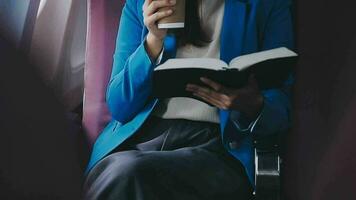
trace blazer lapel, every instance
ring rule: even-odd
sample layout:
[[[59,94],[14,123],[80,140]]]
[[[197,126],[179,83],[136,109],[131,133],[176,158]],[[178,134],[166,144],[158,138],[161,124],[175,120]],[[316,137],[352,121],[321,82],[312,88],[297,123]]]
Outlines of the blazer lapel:
[[[225,12],[223,20],[223,24],[221,32],[221,48],[220,53],[221,51],[220,59],[228,63],[234,58],[241,55],[243,49],[244,39],[246,20],[246,3],[238,0],[225,0]]]
[[[246,22],[246,13],[247,15],[246,8],[247,4],[238,0],[225,0],[225,11],[221,35],[221,40],[220,59],[228,63],[234,58],[242,54],[243,50],[244,42],[244,38]],[[220,120],[221,132],[224,134],[226,126],[231,111],[225,110],[220,110]]]

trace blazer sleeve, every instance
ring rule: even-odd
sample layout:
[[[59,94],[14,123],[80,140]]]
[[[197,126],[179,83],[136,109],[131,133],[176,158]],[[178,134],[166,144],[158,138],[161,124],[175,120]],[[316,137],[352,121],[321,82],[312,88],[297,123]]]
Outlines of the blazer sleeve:
[[[284,87],[280,89],[273,89],[262,91],[264,98],[264,106],[257,121],[251,131],[255,134],[264,134],[266,135],[276,133],[285,132],[291,125],[291,90],[294,78],[292,73],[285,83]],[[266,22],[263,37],[263,49],[270,49],[284,46],[285,47],[292,49],[294,48],[293,29],[291,14],[291,0],[275,0]]]
[[[144,26],[138,16],[137,2],[133,0],[127,0],[122,12],[116,44],[112,73],[108,87],[106,97],[106,99],[108,106],[113,118],[121,123],[125,123],[131,120],[145,105],[151,93],[152,85],[152,79],[151,79],[155,63],[151,61],[149,56],[145,48],[145,39],[142,41],[142,34]]]
[[[234,113],[230,114],[230,118],[235,126],[237,131],[245,135],[250,133],[262,135],[267,135],[286,131],[291,125],[291,88],[294,81],[293,73],[285,83],[284,87],[280,89],[271,89],[262,91],[262,95],[264,96],[264,104],[262,110],[257,118],[253,121],[248,121],[242,114]],[[291,14],[291,0],[275,0],[266,15],[266,20],[262,37],[262,50],[271,49],[284,46],[293,50],[293,32]]]

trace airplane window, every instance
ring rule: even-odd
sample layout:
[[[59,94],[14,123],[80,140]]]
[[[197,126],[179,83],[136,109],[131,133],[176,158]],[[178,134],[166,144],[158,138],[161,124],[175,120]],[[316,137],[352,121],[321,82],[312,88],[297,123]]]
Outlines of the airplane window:
[[[47,0],[40,0],[40,3],[37,15],[38,18],[40,16],[47,2]]]
[[[0,1],[0,21],[1,27],[2,25],[1,31],[5,31],[5,34],[12,37],[11,39],[15,42],[16,46],[19,46],[23,34],[26,18],[28,11],[30,3],[30,0],[8,0],[4,1]]]
[[[36,62],[43,77],[56,92],[63,102],[68,110],[72,109],[81,104],[83,96],[84,74],[84,67],[86,39],[86,0],[68,0],[54,1],[41,0],[39,7],[31,45],[31,54]]]
[[[73,73],[77,72],[82,69],[84,68],[85,59],[86,39],[86,29],[87,25],[86,8],[86,3],[84,2],[79,4],[78,12],[78,16],[75,19],[73,38],[71,45],[71,51],[70,49],[71,55],[70,62]]]

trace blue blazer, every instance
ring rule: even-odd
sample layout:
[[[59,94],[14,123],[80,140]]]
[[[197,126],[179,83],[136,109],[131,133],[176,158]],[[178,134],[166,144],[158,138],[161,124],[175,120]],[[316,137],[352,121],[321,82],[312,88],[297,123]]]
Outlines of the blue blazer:
[[[123,10],[117,40],[111,79],[107,91],[107,103],[112,114],[113,119],[103,131],[94,144],[87,172],[102,159],[138,130],[148,117],[159,101],[151,96],[153,70],[156,66],[155,62],[151,61],[144,47],[145,38],[148,31],[144,25],[142,7],[145,0],[127,0]],[[283,46],[293,48],[293,39],[290,9],[291,4],[290,0],[225,0],[225,9],[221,37],[221,59],[227,62],[240,55]],[[231,110],[220,110],[220,120],[223,143],[227,150],[237,159],[241,161],[245,168],[250,181],[254,186],[254,156],[252,138],[253,134],[271,134],[287,130],[290,124],[290,96],[288,91],[289,81],[285,88],[262,91],[265,98],[264,105],[260,116],[252,128],[244,129],[237,125],[243,116],[235,111],[235,124],[231,118]],[[168,35],[164,41],[163,61],[176,56],[176,41],[174,36]]]

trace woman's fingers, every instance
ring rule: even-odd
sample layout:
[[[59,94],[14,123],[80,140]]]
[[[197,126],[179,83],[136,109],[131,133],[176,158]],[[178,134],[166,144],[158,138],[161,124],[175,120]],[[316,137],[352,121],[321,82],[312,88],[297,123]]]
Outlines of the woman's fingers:
[[[200,78],[200,80],[205,84],[212,88],[216,91],[219,92],[226,93],[228,89],[222,85],[205,77]]]
[[[156,12],[153,14],[144,19],[144,24],[149,28],[154,28],[155,25],[156,27],[156,22],[163,18],[164,18],[172,14],[173,12],[170,8],[169,10]]]
[[[223,103],[229,101],[229,97],[225,94],[220,93],[208,88],[202,87],[192,84],[188,84],[186,88],[187,91],[198,94],[202,94],[202,95],[211,97],[212,98],[217,100],[218,101]]]
[[[193,93],[194,95],[215,106],[221,109],[228,110],[235,110],[240,111],[245,113],[249,116],[253,117],[260,112],[261,108],[263,105],[263,97],[258,88],[258,83],[254,76],[250,75],[247,86],[239,89],[235,89],[227,88],[220,84],[206,78],[201,78],[201,81],[209,87],[204,87],[192,84],[188,84],[186,87],[186,90]]]
[[[176,4],[176,0],[153,0],[155,1],[150,0],[152,1],[148,4],[146,9],[144,9],[144,15],[146,16],[150,16],[157,12],[158,9],[165,7],[170,7],[175,5]]]
[[[198,92],[197,93],[193,93],[193,95],[211,104],[216,107],[220,108],[221,109],[227,109],[224,104],[220,101],[204,93]]]
[[[151,30],[156,30],[157,28],[157,21],[170,15],[173,13],[173,9],[171,8],[167,10],[165,10],[157,11],[161,8],[166,7],[173,7],[171,6],[175,5],[175,0],[171,1],[173,0],[146,0],[145,2],[146,6],[144,8],[144,23],[147,28]]]

